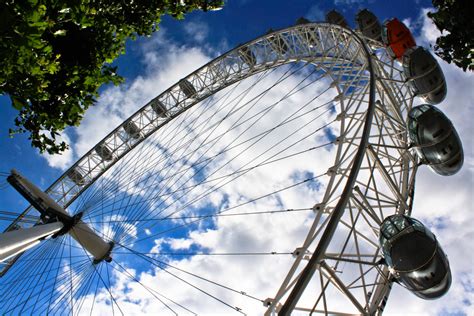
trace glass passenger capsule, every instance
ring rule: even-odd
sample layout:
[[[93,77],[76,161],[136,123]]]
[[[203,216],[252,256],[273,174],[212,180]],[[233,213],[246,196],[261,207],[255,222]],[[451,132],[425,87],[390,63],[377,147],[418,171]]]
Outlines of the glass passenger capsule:
[[[392,19],[385,21],[382,30],[382,39],[383,43],[387,46],[386,49],[390,56],[394,59],[401,59],[403,55],[407,49],[416,46],[416,43],[414,39],[412,34],[405,24],[400,21],[396,18],[392,18]]]
[[[141,137],[142,137],[140,130],[140,128],[131,120],[130,120],[126,122],[123,127],[124,131],[128,134],[128,136],[134,139],[138,139]]]
[[[380,23],[377,17],[373,13],[366,9],[362,9],[364,10],[359,11],[356,16],[356,20],[358,27],[364,36],[377,41],[381,41],[381,36],[382,28]]]
[[[437,104],[443,101],[447,93],[446,81],[445,80],[444,75],[438,63],[431,53],[422,47],[418,47],[408,48],[402,58],[404,71],[406,78],[410,80],[409,82],[415,94],[423,98],[428,103],[433,104]]]
[[[188,98],[192,98],[195,96],[197,92],[195,88],[192,84],[191,82],[190,82],[186,79],[181,79],[178,83],[179,87],[185,95]]]
[[[159,100],[156,98],[150,102],[152,110],[154,111],[157,116],[161,118],[165,118],[167,115],[167,110],[163,103]]]
[[[332,10],[326,13],[326,22],[329,23],[339,25],[347,28],[349,27],[347,22],[343,16],[343,15],[336,11],[336,10]]]
[[[95,152],[105,161],[111,161],[114,157],[112,152],[107,145],[103,144],[100,144],[95,147]]]
[[[462,145],[461,141],[451,121],[438,109],[432,105],[424,104],[412,108],[408,116],[408,127],[410,139],[414,146],[420,159],[430,167],[435,172],[441,175],[452,175],[459,171],[463,165],[464,157]]]
[[[413,293],[418,296],[424,299],[435,299],[445,294],[449,289],[452,280],[449,263],[447,257],[433,234],[422,223],[415,219],[404,215],[393,215],[386,218],[381,224],[379,240],[386,263],[390,268],[394,270],[397,280]]]
[[[71,169],[67,174],[68,178],[76,184],[76,185],[81,186],[84,184],[84,177],[80,171],[78,169],[74,168],[75,169]]]

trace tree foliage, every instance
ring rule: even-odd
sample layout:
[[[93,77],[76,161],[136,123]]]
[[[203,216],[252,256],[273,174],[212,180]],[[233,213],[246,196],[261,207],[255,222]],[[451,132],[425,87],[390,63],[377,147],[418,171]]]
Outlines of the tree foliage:
[[[474,72],[474,65],[473,61],[474,53],[474,5],[471,0],[432,0],[433,5],[437,10],[437,12],[429,12],[428,15],[433,21],[438,29],[444,33],[437,40],[434,48],[437,55],[449,63],[453,63],[465,71],[468,69]]]
[[[138,36],[149,35],[155,31],[162,15],[167,14],[179,19],[183,18],[184,14],[196,9],[209,10],[220,8],[223,4],[223,0],[137,0],[131,1],[110,0],[1,0],[0,8],[0,93],[9,95],[12,105],[19,113],[15,120],[16,127],[10,130],[10,134],[29,132],[30,143],[42,152],[59,153],[67,149],[67,143],[57,141],[58,134],[68,126],[78,126],[87,108],[95,103],[99,87],[107,83],[118,84],[123,81],[111,64],[124,50],[126,40]]]

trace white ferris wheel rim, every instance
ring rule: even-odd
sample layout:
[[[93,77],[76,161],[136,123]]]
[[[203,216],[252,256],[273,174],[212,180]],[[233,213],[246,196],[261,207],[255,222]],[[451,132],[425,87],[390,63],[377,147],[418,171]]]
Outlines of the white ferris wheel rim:
[[[291,27],[265,35],[235,48],[210,62],[186,77],[155,98],[126,120],[80,159],[45,191],[64,207],[69,205],[97,179],[130,151],[161,127],[193,106],[224,88],[267,69],[274,68],[288,63],[306,60],[316,64],[328,59],[328,51],[323,48],[323,43],[313,36],[318,33],[322,38],[330,35],[347,40],[346,52],[339,51],[342,55],[346,53],[352,58],[347,58],[346,62],[360,62],[360,67],[367,67],[368,75],[369,102],[365,111],[362,135],[358,141],[358,149],[352,161],[354,167],[349,174],[340,177],[347,178],[344,184],[336,184],[337,172],[329,173],[330,178],[328,188],[321,204],[328,203],[333,185],[342,186],[343,190],[339,197],[337,209],[342,213],[356,182],[360,165],[367,151],[373,115],[376,107],[375,97],[376,83],[374,66],[365,42],[353,31],[334,25],[323,23],[311,23]],[[138,138],[130,137],[123,139],[123,132],[131,121],[139,127]],[[158,101],[166,107],[166,115],[160,118],[152,107]],[[338,165],[342,155],[344,141],[339,141],[334,165]],[[238,72],[234,73],[229,70],[222,74],[230,59],[238,65]],[[320,242],[320,250],[316,250],[313,261],[319,261],[327,246]],[[75,183],[70,174],[77,169],[83,177],[82,183]],[[112,157],[103,157],[94,149],[108,147]],[[273,300],[268,303],[268,311],[276,310],[281,301]],[[339,220],[334,211],[331,216],[332,225],[337,225]],[[340,95],[346,94],[335,81],[334,85]],[[187,81],[196,91],[185,91]],[[341,117],[341,130],[344,130],[346,116]],[[408,193],[409,182],[401,184]],[[330,68],[325,70],[335,80]],[[249,58],[253,55],[256,61],[254,65]],[[334,233],[335,227],[328,230],[330,235]],[[292,306],[288,307],[292,310],[295,306],[297,299]],[[289,294],[280,293],[282,298]],[[322,238],[329,242],[330,237]],[[298,256],[300,262],[304,256]],[[325,67],[319,63],[318,67]],[[307,250],[309,243],[303,250]],[[356,46],[359,50],[353,51]],[[261,53],[265,51],[266,57]],[[89,166],[87,171],[84,166]]]

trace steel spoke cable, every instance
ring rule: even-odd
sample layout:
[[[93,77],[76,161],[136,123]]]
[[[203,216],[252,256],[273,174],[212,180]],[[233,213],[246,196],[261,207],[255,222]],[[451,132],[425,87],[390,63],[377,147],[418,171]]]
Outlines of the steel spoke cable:
[[[93,277],[91,278],[94,274],[92,267],[88,270],[88,274],[84,277],[87,281],[87,285],[82,287],[82,291],[77,293],[76,297],[80,298],[76,300],[77,307],[75,308],[78,312],[83,310],[83,305],[86,299],[87,295],[90,291],[91,287],[94,282],[94,278]]]
[[[264,301],[240,291],[235,290],[228,287],[207,279],[193,274],[185,271],[179,268],[172,266],[165,262],[149,257],[124,246],[120,245],[122,247],[134,253],[138,256],[147,261],[158,268],[162,271],[170,275],[184,283],[208,296],[228,307],[240,313],[245,315],[240,308],[231,305],[223,300],[191,283],[171,272],[163,267],[163,265],[177,270],[184,273],[195,277],[199,279],[210,283],[233,292],[235,292],[261,302]]]
[[[31,283],[34,282],[34,277],[26,278],[26,276],[33,275],[38,275],[42,277],[42,273],[46,268],[47,266],[44,261],[39,264],[35,265],[28,265],[23,262],[23,266],[17,266],[15,269],[22,270],[22,274],[10,274],[13,276],[8,278],[9,279],[15,278],[9,282],[2,282],[3,285],[9,284],[10,285],[6,288],[2,285],[2,298],[0,301],[13,297],[18,298],[19,293],[25,293],[32,290]],[[56,247],[60,247],[62,243],[54,243],[54,245],[47,244],[43,244],[38,247],[32,252],[30,256],[49,257]],[[22,285],[14,287],[18,283]],[[15,300],[13,300],[9,303],[13,304]]]
[[[261,76],[257,77],[257,81],[258,80],[261,78],[265,78],[268,74],[272,73],[275,69],[275,68],[270,71],[267,71],[261,74]],[[133,156],[131,157],[136,156],[140,157],[141,155],[142,154],[138,154],[137,151],[132,151],[132,153],[129,153],[128,157]],[[173,127],[174,129],[175,130],[182,125],[179,124],[177,124]],[[176,139],[176,137],[170,137],[169,141],[172,141]],[[191,112],[187,111],[184,116],[184,118]],[[184,121],[183,116],[180,116],[178,117]],[[218,99],[213,103],[217,103],[220,99]],[[140,149],[140,153],[143,149],[143,145]],[[254,87],[254,85],[252,85],[251,84],[250,89]],[[234,91],[235,90],[230,90],[229,93]],[[169,125],[166,125],[165,128],[169,127]],[[245,91],[241,92],[243,93],[247,92]],[[158,135],[162,136],[162,133]],[[211,106],[210,106],[209,109],[213,107]],[[237,83],[240,84],[240,83],[241,82]],[[210,100],[212,99],[207,99]]]
[[[115,233],[117,234],[115,235],[118,235],[122,233],[119,231]],[[130,200],[129,199],[129,201],[130,201]],[[122,226],[122,228],[123,228],[123,227]]]
[[[113,266],[115,265],[110,265],[117,271],[125,275],[131,280],[137,283],[142,286],[145,290],[158,300],[161,304],[171,311],[173,314],[177,315],[179,314],[175,311],[167,304],[162,300],[148,287],[141,282],[121,265],[118,262],[114,261],[113,263],[118,266],[121,270],[118,269]],[[182,307],[188,311],[190,310],[188,309],[183,307],[182,305],[178,304],[178,306]],[[192,312],[190,312],[194,314],[196,313]]]
[[[318,146],[312,147],[306,150],[291,154],[285,157],[278,158],[271,161],[266,162],[250,168],[247,168],[249,169],[275,162],[300,154],[313,150],[323,147],[333,144],[333,142],[329,142]],[[209,180],[204,181],[201,183],[207,183],[205,182],[213,181],[222,178],[226,176],[222,176]],[[227,175],[232,175],[236,173],[242,172],[242,171],[247,169],[240,170],[239,168],[239,170]],[[246,141],[241,143],[242,144],[248,141],[247,139]],[[134,204],[130,205],[133,206],[133,205]],[[263,133],[259,134],[260,135]],[[253,136],[252,139],[254,138]],[[149,200],[151,199],[146,199]]]
[[[47,313],[51,312],[54,314],[56,309],[59,313],[63,313],[64,310],[68,310],[69,313],[74,314],[74,300],[71,301],[69,297],[71,293],[76,294],[78,285],[77,284],[83,280],[89,280],[88,276],[92,275],[92,266],[90,265],[90,261],[86,260],[85,261],[80,269],[76,268],[76,272],[73,279],[75,283],[69,290],[69,292],[57,293],[59,294],[50,305],[47,305]],[[59,284],[59,288],[69,288],[66,284],[71,280],[65,280],[64,284]]]
[[[223,217],[243,216],[252,215],[271,214],[286,213],[299,212],[308,211],[312,211],[312,208],[299,208],[293,209],[277,210],[271,211],[249,212],[236,213],[216,214],[208,214],[204,215],[186,216],[173,217],[159,218],[150,218],[128,219],[123,221],[139,222],[142,221],[144,222],[149,221],[156,221],[175,220],[198,219],[204,218]],[[92,222],[95,223],[103,223],[101,222]]]
[[[251,145],[246,148],[249,148],[261,139],[267,135],[269,134],[267,133]],[[300,111],[301,109],[301,108],[291,115],[290,114],[290,118],[296,113]],[[227,162],[224,166],[230,163],[235,157],[234,158],[228,161]],[[223,166],[221,166],[221,167],[212,173],[212,174],[223,168]],[[177,200],[179,200],[179,197],[178,199],[171,203],[172,204],[176,203]],[[276,126],[274,129],[270,129],[270,132],[276,129]],[[236,155],[238,156],[241,154]],[[310,103],[309,101],[308,104]],[[284,120],[283,122],[285,122]]]
[[[173,269],[181,272],[209,283],[230,291],[236,293],[237,293],[252,299],[263,303],[265,300],[258,298],[243,291],[238,290],[209,279],[175,266],[170,264],[166,262],[153,257],[151,257],[143,253],[135,251],[132,249],[120,244],[120,246],[129,251],[134,253],[134,254],[139,256],[146,260],[151,260],[161,265],[166,266]]]
[[[92,261],[90,257],[85,251],[85,250],[81,248],[81,250],[86,254],[87,258],[81,260],[80,262],[84,262],[82,269],[80,268],[75,267],[76,272],[76,276],[78,276],[78,277],[82,274],[81,270],[84,269],[90,268]],[[53,291],[49,299],[48,308],[48,312],[53,303]],[[53,288],[57,288],[56,287],[61,285],[61,281],[57,284],[58,276],[57,274],[56,276]],[[69,266],[69,269],[72,270],[74,266]],[[71,249],[72,248],[74,248],[71,244],[70,242]],[[65,274],[69,271],[64,271]],[[56,304],[58,300],[59,299],[56,299]],[[72,258],[72,255],[70,255],[70,258]],[[63,279],[61,278],[61,280],[65,280]],[[79,256],[82,257],[84,256]]]
[[[247,252],[225,253],[212,253],[192,252],[184,253],[162,252],[139,252],[144,255],[165,256],[264,256],[287,255],[293,255],[293,252],[282,252],[273,251],[269,252]],[[128,254],[135,255],[129,252],[122,252],[116,251],[115,254]]]
[[[294,153],[290,154],[286,156],[273,159],[269,159],[274,157],[283,152],[282,151],[270,157],[264,161],[258,164],[248,168],[239,169],[231,173],[211,179],[205,180],[201,182],[194,185],[193,187],[203,184],[222,179],[226,177],[255,169],[259,167],[263,166],[289,158],[314,150],[327,146],[331,145],[335,142],[330,142],[316,146]],[[175,191],[169,192],[166,194],[172,194],[192,187],[185,187]],[[156,199],[156,197],[154,197],[143,200],[143,202],[152,201]],[[303,139],[308,137],[314,134],[316,132],[311,132],[305,137]],[[91,223],[96,221],[90,220]],[[132,204],[128,206],[135,206]],[[286,150],[290,148],[285,148]],[[316,129],[320,130],[321,128]],[[158,197],[159,198],[162,196]]]
[[[266,160],[270,160],[273,156],[277,155],[278,155],[278,153],[276,154],[271,157],[270,157]],[[264,161],[260,164],[263,164],[269,161]],[[164,217],[160,218],[160,220],[165,219],[167,218],[162,218]],[[240,170],[236,171],[239,173],[240,173]]]
[[[268,161],[262,162],[256,165],[246,168],[235,171],[225,175],[220,176],[210,179],[208,179],[192,186],[185,187],[175,191],[167,192],[161,196],[178,193],[177,192],[193,188],[195,186],[209,183],[215,181],[220,180],[227,177],[244,172],[246,172],[264,166],[290,158],[321,148],[334,144],[334,142],[330,142],[328,143],[313,147],[297,152],[281,157]],[[134,205],[129,205],[132,206]]]
[[[140,154],[140,156],[141,156],[141,155]]]
[[[243,206],[247,205],[254,202],[270,196],[284,191],[305,183],[311,181],[316,180],[321,177],[326,175],[326,173],[317,176],[306,179],[302,181],[274,191],[255,198],[241,203],[237,205],[224,209],[216,213],[218,215],[237,208]],[[201,221],[206,218],[198,218],[183,224],[178,225],[178,226],[161,231],[142,238],[140,241],[142,241],[162,235],[182,228],[185,228],[193,224],[199,223]]]
[[[190,202],[186,203],[186,204],[176,211],[168,215],[169,216],[173,215],[183,209],[195,202],[214,192],[218,189],[229,183],[239,177],[243,176],[246,173],[241,173],[237,175],[237,176],[223,184],[218,187],[216,185],[207,191],[199,197],[196,198]],[[268,151],[268,150],[253,159],[242,167],[243,168],[254,160],[257,159]],[[266,159],[270,159],[273,157],[270,157]],[[286,147],[285,149],[282,150],[286,150]]]
[[[244,174],[240,174],[239,176],[243,175]],[[187,206],[185,204],[185,206],[183,208]],[[229,180],[228,182],[230,182]],[[188,204],[190,204],[189,202]],[[175,211],[174,213],[176,213]],[[257,158],[258,158],[258,157],[257,156]],[[270,156],[270,158],[271,158],[271,157]],[[171,213],[171,215],[172,215],[172,214]]]
[[[99,275],[100,275],[102,270],[104,266],[105,265],[100,265],[98,273],[94,273],[94,274],[93,278],[97,277],[97,282],[95,282],[95,286],[94,297],[93,297],[90,311],[89,315],[92,316],[92,311],[93,311],[99,288]]]
[[[29,298],[27,298],[22,301],[21,301],[17,304],[18,305],[13,307],[8,310],[7,309],[7,313],[9,312],[13,312],[16,308],[17,307],[21,305],[21,306],[25,307],[29,300]],[[48,286],[48,288],[51,288],[51,292],[54,293],[54,291],[53,290],[57,288],[52,288],[52,286]],[[23,293],[24,292],[19,292],[15,294],[18,295],[22,295]],[[31,291],[36,289],[27,289],[23,291]],[[67,271],[62,273],[65,274],[69,272]],[[41,295],[43,293],[38,293],[38,295]],[[85,262],[86,265],[89,262]]]
[[[284,191],[305,183],[316,180],[321,177],[327,174],[324,173],[317,176],[315,176],[282,188],[255,198],[227,208],[218,212],[217,215],[224,213],[242,206],[247,205],[256,201]],[[171,228],[161,232],[150,235],[141,239],[140,241],[156,237],[163,234],[185,227],[203,220],[203,218],[199,218],[184,224],[180,224],[179,226]],[[104,235],[99,231],[95,231],[99,235]]]
[[[21,276],[10,277],[10,275],[4,279],[6,281],[2,281],[0,285],[2,286],[1,289],[4,290],[6,285],[20,283],[27,279],[35,277],[40,275],[45,272],[51,272],[55,268],[51,268],[47,270],[37,271],[39,270],[29,271],[34,267],[37,269],[40,265],[32,265],[28,263],[27,268],[31,269],[29,270],[24,270]],[[32,259],[33,260],[43,261],[47,261],[56,257],[48,256],[48,253],[44,252],[46,258],[42,258]],[[18,269],[20,270],[22,265],[26,265],[29,260],[22,260],[19,265]],[[48,247],[44,244],[42,249],[41,244],[37,249],[41,249],[39,252],[41,256],[41,251],[44,247]],[[0,300],[0,303],[5,294],[3,291]]]
[[[132,195],[131,194],[128,198],[128,201],[130,201],[126,204],[130,204],[132,200],[133,200],[137,199]],[[195,128],[194,127],[194,125],[197,121],[197,117],[193,122],[193,124],[189,126],[185,126],[185,128],[187,127],[191,129]],[[112,237],[115,239],[117,237],[114,237],[118,234],[116,230],[114,230],[114,234],[116,234]],[[124,199],[121,199],[120,204],[120,205],[124,205],[123,204]],[[122,215],[120,211],[118,215],[119,216],[121,216]],[[169,159],[168,157],[168,161],[171,157],[172,156],[168,155]],[[147,181],[150,179],[148,178],[146,181]],[[185,120],[181,121],[184,122]],[[209,106],[208,108],[210,108]],[[182,139],[184,139],[183,137]]]
[[[44,289],[45,289],[44,286],[46,284],[46,280],[45,282],[43,282],[39,291],[39,293],[43,293]],[[64,251],[64,246],[63,241],[64,243],[64,238],[63,238],[61,243],[58,246],[60,247],[62,252]],[[51,264],[55,264],[54,263],[53,261],[52,263],[53,257],[50,257],[50,260],[45,265],[49,267]],[[38,306],[40,297],[40,295],[38,295],[36,301],[33,305],[34,307]],[[53,248],[52,251],[56,253],[58,251],[57,247],[55,248]],[[49,274],[49,273],[47,273],[45,277],[50,275]],[[42,270],[43,274],[45,273],[44,269]],[[58,267],[55,271],[59,271]],[[59,260],[58,263],[60,263]],[[34,313],[34,310],[33,311]]]
[[[74,287],[69,288],[68,283],[74,282],[75,280],[82,281],[81,273],[94,266],[90,264],[90,260],[85,260],[81,267],[77,269],[79,273],[75,274],[72,280],[68,279],[67,277],[58,284],[57,283],[58,288],[67,288],[68,290],[61,293],[56,293],[60,295],[53,298],[52,304],[47,306],[47,311],[54,314],[56,309],[59,313],[59,311],[64,309],[68,309],[72,312],[71,308],[67,308],[68,306],[72,306],[72,302],[71,302],[69,297],[74,289]],[[72,267],[64,273],[69,274]]]

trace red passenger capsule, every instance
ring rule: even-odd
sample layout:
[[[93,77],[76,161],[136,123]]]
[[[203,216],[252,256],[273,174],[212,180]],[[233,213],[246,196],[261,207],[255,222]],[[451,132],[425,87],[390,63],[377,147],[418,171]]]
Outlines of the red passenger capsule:
[[[382,40],[386,46],[387,51],[392,58],[397,59],[401,59],[401,58],[407,49],[416,46],[416,43],[410,31],[405,24],[400,21],[396,18],[392,18],[384,23],[382,33]]]

